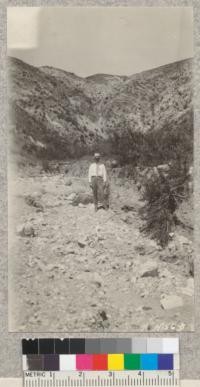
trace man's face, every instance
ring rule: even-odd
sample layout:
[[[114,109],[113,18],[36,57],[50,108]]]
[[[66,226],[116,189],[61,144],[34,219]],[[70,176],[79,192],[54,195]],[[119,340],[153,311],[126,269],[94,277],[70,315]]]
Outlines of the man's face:
[[[100,157],[95,157],[95,161],[98,163],[100,161]]]

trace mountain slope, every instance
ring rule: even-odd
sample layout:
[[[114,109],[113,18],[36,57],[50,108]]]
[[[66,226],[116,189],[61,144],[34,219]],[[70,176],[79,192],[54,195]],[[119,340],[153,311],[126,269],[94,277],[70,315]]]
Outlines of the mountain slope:
[[[113,135],[120,139],[125,130],[133,133],[137,131],[144,133],[161,130],[168,123],[176,128],[182,125],[183,117],[188,115],[192,107],[192,60],[190,59],[168,65],[128,77],[103,74],[98,74],[85,78],[81,78],[72,73],[46,66],[38,68],[29,65],[15,58],[9,58],[10,89],[9,91],[10,107],[12,114],[12,130],[14,128],[14,138],[18,148],[18,152],[31,153],[38,157],[65,158],[89,153],[98,147],[108,151],[111,146],[113,153]]]

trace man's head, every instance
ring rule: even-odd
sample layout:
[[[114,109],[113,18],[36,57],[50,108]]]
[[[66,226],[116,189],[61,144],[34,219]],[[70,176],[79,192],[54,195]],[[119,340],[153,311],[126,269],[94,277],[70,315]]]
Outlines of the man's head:
[[[95,161],[99,161],[100,159],[100,153],[96,152],[94,155],[94,157]]]

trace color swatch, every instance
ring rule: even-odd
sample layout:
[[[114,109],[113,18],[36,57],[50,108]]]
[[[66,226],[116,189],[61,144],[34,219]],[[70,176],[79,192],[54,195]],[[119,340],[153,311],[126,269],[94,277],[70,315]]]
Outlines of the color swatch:
[[[46,371],[123,371],[127,370],[150,371],[179,370],[179,341],[175,338],[153,338],[147,339],[143,338],[123,339],[73,339],[31,339],[22,341],[23,361],[23,370]]]
[[[107,370],[111,371],[138,370],[172,370],[179,369],[178,362],[176,359],[177,354],[98,354],[91,355],[83,354],[78,354],[76,355],[23,355],[23,370],[46,371],[60,371],[75,370],[79,371],[84,370]]]

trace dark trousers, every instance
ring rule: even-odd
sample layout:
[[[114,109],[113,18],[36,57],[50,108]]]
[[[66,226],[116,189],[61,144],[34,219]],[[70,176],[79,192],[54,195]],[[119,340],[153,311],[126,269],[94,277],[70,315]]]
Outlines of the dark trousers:
[[[91,182],[93,194],[93,196],[95,208],[97,208],[98,204],[102,205],[105,209],[105,203],[104,186],[104,182],[102,177],[99,177],[93,176]]]

